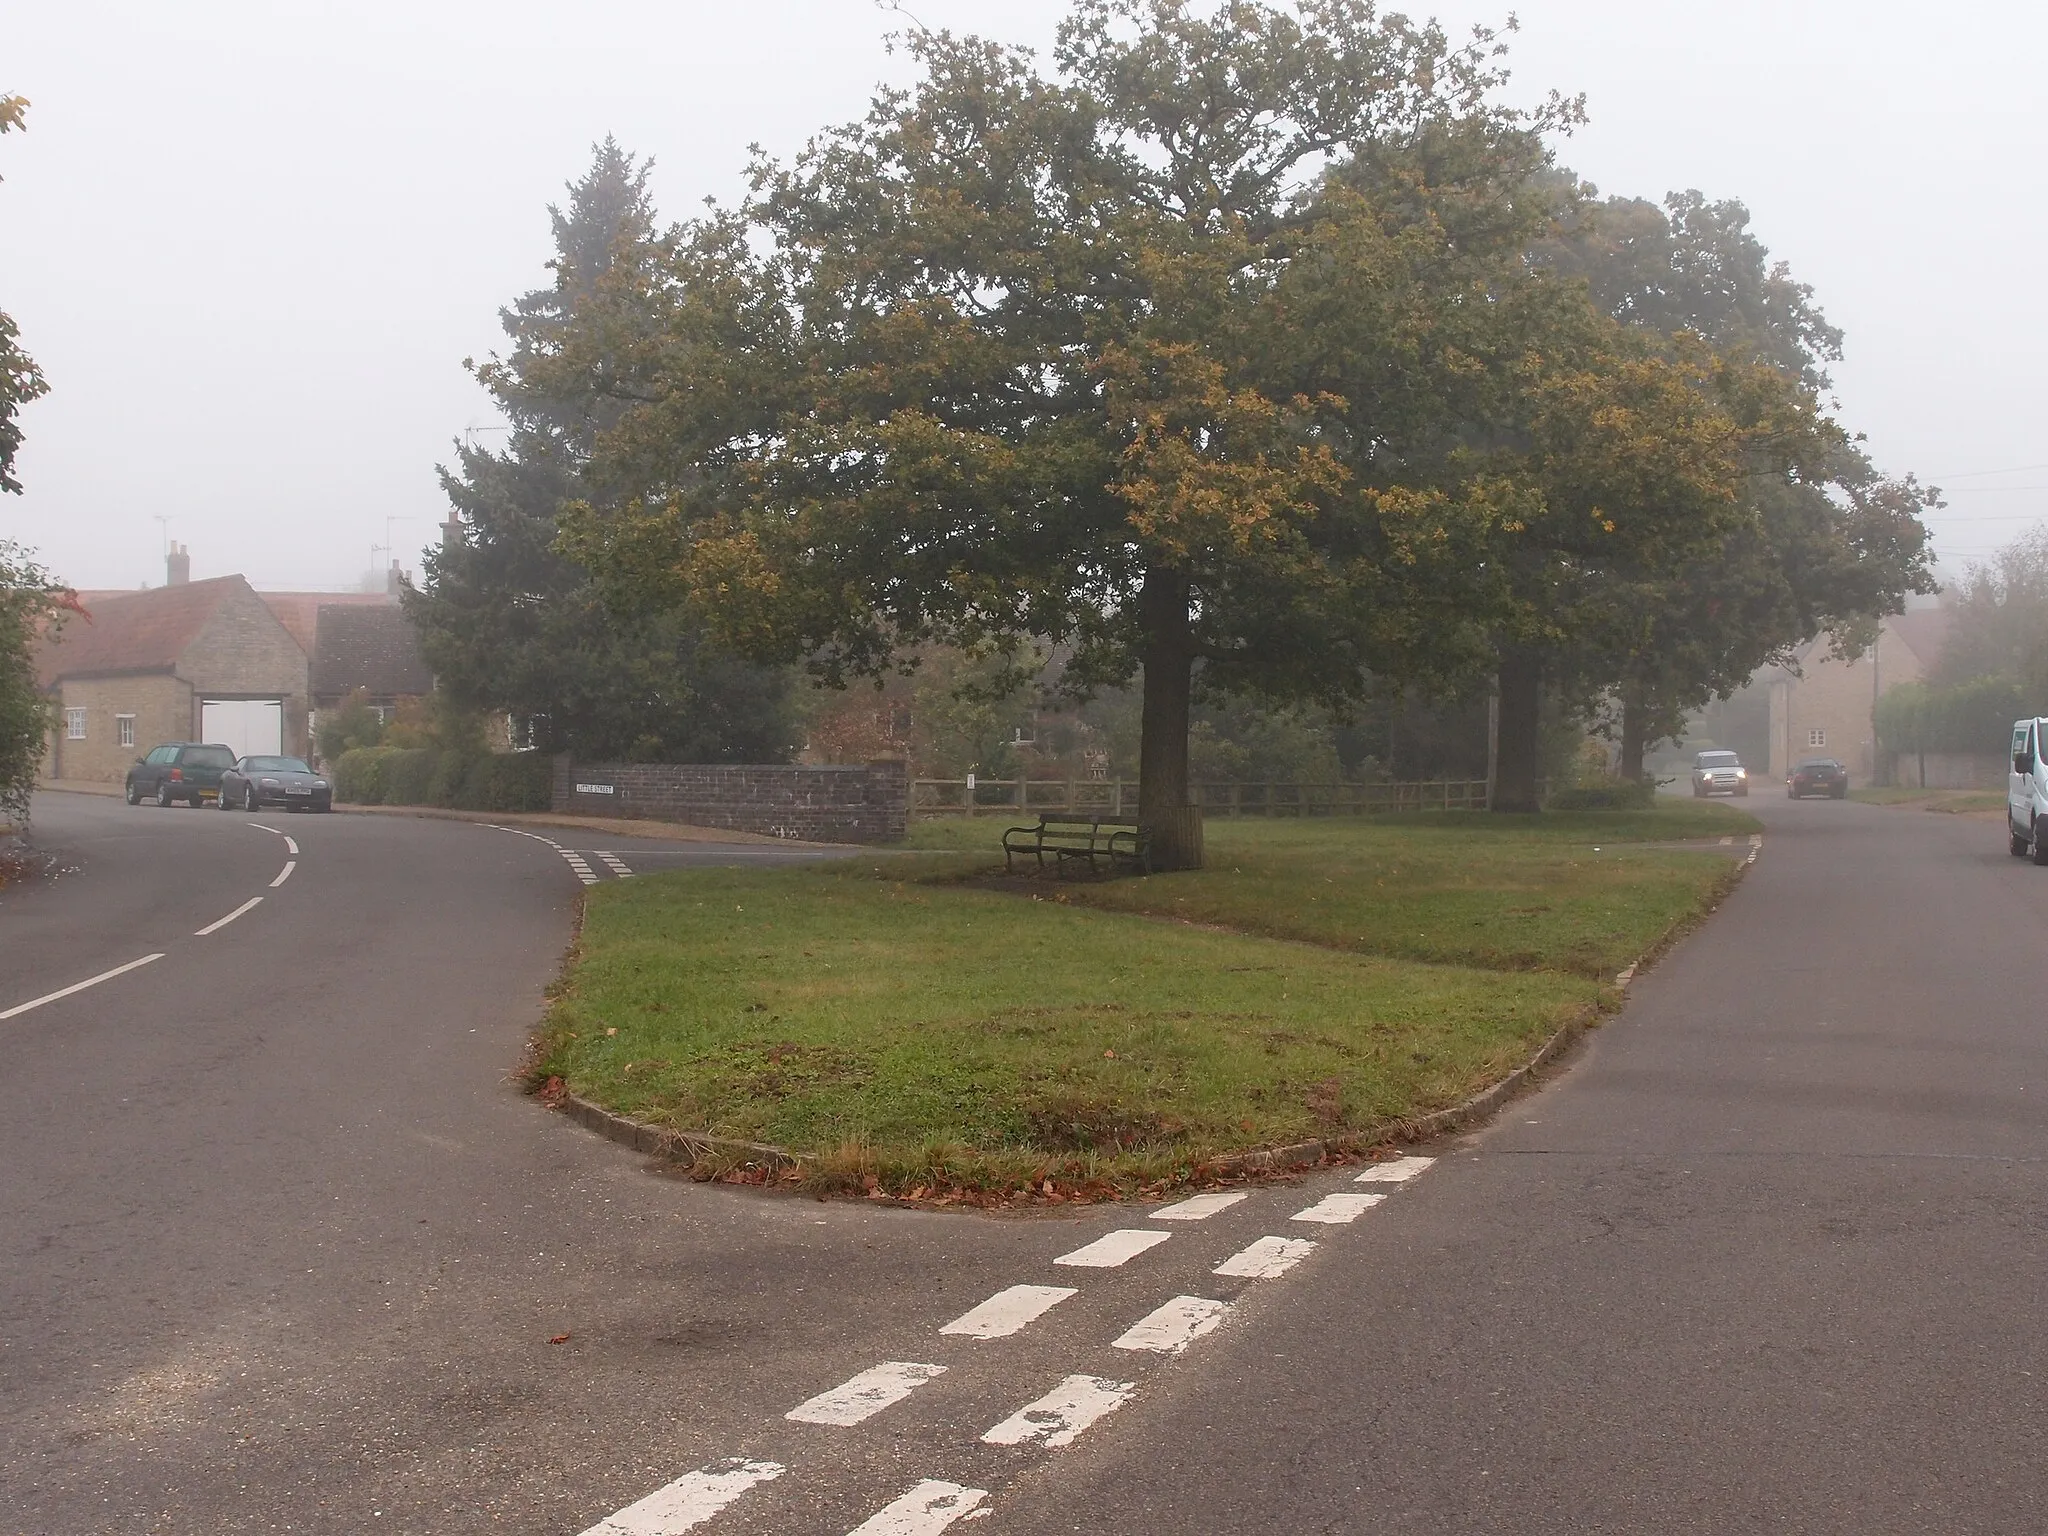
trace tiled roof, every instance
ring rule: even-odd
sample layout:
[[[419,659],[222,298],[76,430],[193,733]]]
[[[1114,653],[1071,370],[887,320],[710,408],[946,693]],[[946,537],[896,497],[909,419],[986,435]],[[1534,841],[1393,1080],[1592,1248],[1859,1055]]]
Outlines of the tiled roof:
[[[262,592],[257,594],[279,620],[310,659],[314,653],[319,609],[331,606],[396,607],[396,599],[387,592]]]
[[[1932,672],[1948,636],[1953,620],[1953,611],[1944,605],[1911,610],[1892,617],[1887,621],[1888,626],[1909,648],[1921,664],[1923,675]]]
[[[250,590],[242,576],[234,575],[84,601],[88,618],[71,616],[55,641],[45,640],[38,645],[36,659],[39,682],[47,689],[63,677],[171,671],[223,601],[236,592]]]
[[[432,690],[433,678],[421,655],[416,630],[400,606],[387,602],[380,605],[324,604],[319,607],[311,667],[311,690],[316,699],[344,695],[359,687],[380,698],[424,695]]]

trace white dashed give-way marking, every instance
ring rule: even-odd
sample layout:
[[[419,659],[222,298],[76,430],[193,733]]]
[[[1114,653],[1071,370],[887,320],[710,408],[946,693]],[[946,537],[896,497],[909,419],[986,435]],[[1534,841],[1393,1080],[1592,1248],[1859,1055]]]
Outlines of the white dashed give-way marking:
[[[1074,1288],[1023,1284],[1009,1287],[941,1328],[939,1333],[987,1340],[1013,1335],[1056,1305],[1077,1293]]]
[[[786,1468],[773,1462],[731,1458],[694,1471],[584,1531],[581,1536],[680,1536],[726,1508],[753,1487],[781,1476]]]
[[[1228,1303],[1199,1297],[1179,1296],[1161,1306],[1134,1325],[1112,1343],[1114,1348],[1178,1355],[1196,1340],[1215,1329],[1231,1309]]]
[[[1203,1220],[1248,1198],[1244,1191],[1200,1194],[1153,1212],[1151,1220],[1190,1221]]]
[[[811,1399],[784,1415],[788,1420],[819,1425],[853,1426],[909,1396],[918,1386],[945,1373],[944,1365],[903,1362],[887,1362],[861,1373],[840,1386]]]
[[[847,1536],[933,1536],[968,1514],[986,1500],[988,1492],[928,1478],[870,1517]]]
[[[1081,1375],[1069,1376],[1045,1395],[981,1435],[985,1444],[1011,1446],[1033,1443],[1052,1449],[1069,1445],[1091,1425],[1126,1402],[1135,1390],[1134,1384]]]
[[[1371,1166],[1355,1178],[1355,1183],[1404,1183],[1414,1178],[1432,1166],[1434,1158],[1409,1155]]]
[[[633,872],[616,854],[609,852],[599,852],[595,855],[617,876],[621,878],[632,878]]]
[[[1100,1268],[1118,1267],[1155,1246],[1169,1240],[1171,1233],[1140,1229],[1124,1229],[1112,1232],[1081,1248],[1055,1258],[1053,1263],[1064,1266]]]
[[[593,885],[597,883],[598,878],[580,854],[569,850],[558,850],[581,882],[587,885]]]
[[[1257,1240],[1213,1270],[1216,1275],[1235,1278],[1258,1279],[1275,1278],[1284,1274],[1315,1250],[1316,1243],[1310,1240],[1268,1236]]]
[[[1314,1205],[1294,1214],[1291,1220],[1335,1225],[1349,1223],[1365,1212],[1386,1199],[1385,1194],[1376,1192],[1338,1192],[1326,1196]]]

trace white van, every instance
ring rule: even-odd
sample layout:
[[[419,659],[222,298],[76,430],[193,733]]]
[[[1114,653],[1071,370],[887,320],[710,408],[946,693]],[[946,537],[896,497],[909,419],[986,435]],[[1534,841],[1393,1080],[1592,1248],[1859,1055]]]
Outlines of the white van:
[[[2048,719],[2038,718],[2016,720],[2013,727],[2008,795],[2009,850],[2014,857],[2031,856],[2035,864],[2048,865],[2048,762],[2044,762],[2044,750],[2048,750]]]

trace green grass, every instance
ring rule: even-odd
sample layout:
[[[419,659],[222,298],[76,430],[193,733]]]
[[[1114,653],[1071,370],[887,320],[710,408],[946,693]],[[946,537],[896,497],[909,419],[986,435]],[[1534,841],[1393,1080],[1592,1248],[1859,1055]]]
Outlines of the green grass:
[[[1230,1149],[1365,1133],[1390,1119],[1455,1102],[1525,1059],[1533,1046],[1603,995],[1597,983],[1576,976],[1503,974],[1358,956],[947,885],[924,885],[867,864],[777,871],[696,870],[594,890],[573,979],[550,1014],[536,1071],[637,1119],[791,1147],[821,1159],[831,1178],[876,1177],[884,1187],[1018,1188],[1051,1177],[1085,1184],[1162,1182]]]
[[[1710,905],[1737,868],[1727,854],[1642,846],[1753,826],[1729,807],[1680,806],[1503,823],[1469,816],[1211,822],[1205,871],[1119,880],[1004,880],[995,850],[1004,822],[919,825],[924,850],[792,869],[682,871],[593,890],[577,958],[543,1029],[533,1073],[641,1120],[798,1150],[818,1186],[973,1191],[993,1199],[1051,1179],[1097,1192],[1172,1183],[1219,1154],[1310,1138],[1356,1143],[1392,1121],[1456,1102],[1510,1070],[1566,1020],[1602,1004],[1611,975]]]

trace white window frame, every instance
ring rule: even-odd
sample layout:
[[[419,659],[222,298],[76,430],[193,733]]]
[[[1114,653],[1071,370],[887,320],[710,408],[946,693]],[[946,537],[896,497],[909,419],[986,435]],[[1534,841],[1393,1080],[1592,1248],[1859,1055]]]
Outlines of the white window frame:
[[[117,714],[115,718],[117,727],[117,737],[118,745],[123,748],[130,748],[135,745],[136,735],[135,728],[136,716],[132,714]]]
[[[1827,735],[1825,727],[1812,727],[1807,731],[1807,745],[1809,749],[1821,749],[1827,746]]]
[[[69,741],[83,741],[87,739],[87,710],[82,707],[73,707],[65,709],[65,739]]]

